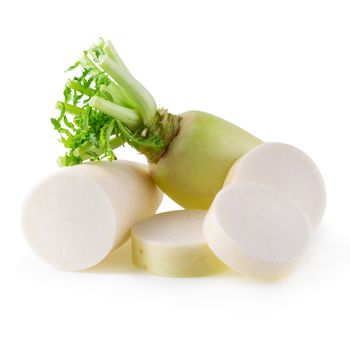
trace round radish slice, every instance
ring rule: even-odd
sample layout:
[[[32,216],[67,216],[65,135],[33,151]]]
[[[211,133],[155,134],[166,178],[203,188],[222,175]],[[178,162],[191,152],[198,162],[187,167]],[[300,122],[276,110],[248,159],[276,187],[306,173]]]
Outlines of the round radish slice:
[[[187,277],[202,276],[217,273],[223,271],[226,267],[216,257],[207,246],[203,236],[202,226],[206,211],[194,210],[182,210],[163,213],[151,217],[137,223],[132,229],[132,243],[133,263],[138,267],[154,274],[175,277]]]
[[[324,182],[319,170],[310,157],[300,150],[292,146],[281,143],[270,142],[259,145],[254,148],[239,159],[232,167],[228,173],[225,182],[225,186],[237,182],[256,182],[266,185],[283,193],[293,200],[303,209],[310,219],[314,229],[320,222],[324,213],[326,202],[326,194]]]
[[[236,271],[247,276],[259,279],[277,279],[290,273],[300,258],[308,243],[312,229],[310,221],[304,212],[291,200],[282,194],[266,186],[252,183],[240,183],[225,187],[217,195],[205,218],[203,228],[204,236],[209,246],[219,259]]]
[[[128,230],[138,220],[150,215],[154,214],[160,203],[162,195],[152,182],[144,166],[130,162],[116,161],[112,163],[106,162],[89,163],[63,169],[45,178],[32,189],[25,199],[22,209],[22,224],[23,230],[29,244],[33,250],[42,260],[59,269],[74,271],[88,268],[94,266],[106,257],[111,251],[119,246],[128,239]]]

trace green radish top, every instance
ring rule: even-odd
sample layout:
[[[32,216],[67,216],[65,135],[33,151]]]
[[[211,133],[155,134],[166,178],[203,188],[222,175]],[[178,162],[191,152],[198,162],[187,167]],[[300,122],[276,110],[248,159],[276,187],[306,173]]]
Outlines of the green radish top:
[[[156,102],[152,96],[131,74],[121,59],[110,41],[100,39],[97,44],[90,47],[76,63],[67,69],[68,72],[79,70],[79,73],[67,82],[63,94],[63,100],[56,103],[56,107],[60,112],[59,118],[50,118],[56,131],[60,132],[60,140],[67,150],[66,154],[58,159],[58,165],[63,166],[69,166],[79,164],[86,160],[96,160],[105,159],[112,160],[116,158],[113,150],[127,143],[140,152],[146,155],[149,161],[156,162],[166,150],[169,144],[178,132],[181,117],[170,114],[163,108],[157,109]]]

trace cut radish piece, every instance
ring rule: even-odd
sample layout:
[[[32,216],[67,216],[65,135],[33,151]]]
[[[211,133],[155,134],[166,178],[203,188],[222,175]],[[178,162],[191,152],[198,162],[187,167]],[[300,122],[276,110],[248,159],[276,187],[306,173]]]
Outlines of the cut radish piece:
[[[138,220],[153,214],[159,206],[162,196],[160,192],[152,182],[144,166],[136,163],[124,161],[114,161],[113,163],[105,162],[98,162],[85,164],[63,169],[47,177],[35,186],[25,199],[22,210],[22,224],[24,233],[33,251],[48,264],[60,269],[73,271],[85,269],[95,265],[103,259],[115,248],[119,246],[127,240],[130,227]]]
[[[209,246],[220,260],[241,274],[258,279],[276,279],[289,274],[296,264],[307,246],[312,229],[310,221],[304,212],[291,200],[281,193],[263,185],[251,183],[239,183],[225,187],[219,192],[205,218],[203,228],[205,238]]]
[[[217,273],[223,271],[226,267],[216,257],[207,246],[203,236],[202,226],[206,211],[194,210],[182,210],[163,213],[150,217],[136,224],[132,229],[132,243],[133,261],[136,266],[146,270],[154,274],[176,277],[187,277],[202,276]]]
[[[305,212],[309,217],[314,228],[320,223],[324,213],[326,202],[326,194],[324,182],[319,170],[310,157],[300,150],[287,144],[270,142],[259,145],[247,153],[238,160],[228,173],[225,182],[225,186],[237,182],[256,182],[266,185],[283,193],[296,202]]]

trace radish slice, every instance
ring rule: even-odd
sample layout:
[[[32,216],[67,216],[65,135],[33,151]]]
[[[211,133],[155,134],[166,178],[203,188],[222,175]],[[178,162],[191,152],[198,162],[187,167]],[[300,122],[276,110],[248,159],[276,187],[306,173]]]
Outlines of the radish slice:
[[[59,269],[74,271],[88,268],[94,266],[106,257],[111,251],[119,246],[128,239],[128,230],[138,220],[153,214],[159,206],[162,196],[160,192],[152,182],[144,166],[135,163],[123,161],[116,161],[112,163],[106,162],[87,163],[63,169],[45,178],[35,186],[25,199],[22,210],[22,225],[24,233],[33,251],[42,259],[49,264]]]
[[[138,267],[146,270],[154,274],[175,277],[189,277],[209,275],[223,271],[226,267],[215,256],[208,247],[203,236],[202,226],[206,211],[194,210],[181,210],[170,212],[162,213],[146,219],[136,224],[132,229],[132,243],[133,263]]]
[[[292,271],[308,244],[312,228],[310,221],[302,210],[291,200],[282,194],[266,186],[252,183],[240,183],[225,187],[219,192],[205,218],[203,229],[205,238],[209,246],[220,260],[241,274],[258,279],[276,279],[288,274]]]
[[[326,203],[326,194],[324,182],[319,170],[310,157],[300,150],[292,146],[281,143],[269,142],[257,146],[243,156],[233,165],[228,173],[225,182],[225,186],[237,182],[254,182],[263,184],[281,192],[296,202],[305,212],[309,217],[314,228],[318,226],[323,216]]]

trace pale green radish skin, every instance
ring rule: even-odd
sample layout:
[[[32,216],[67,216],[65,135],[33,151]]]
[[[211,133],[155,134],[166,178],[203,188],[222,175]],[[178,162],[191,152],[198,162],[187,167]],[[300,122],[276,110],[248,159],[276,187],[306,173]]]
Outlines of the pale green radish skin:
[[[161,253],[155,244],[154,246],[146,245],[143,242],[134,237],[132,240],[133,262],[135,266],[139,268],[160,276],[177,277],[198,277],[216,274],[225,270],[226,268],[213,254],[205,244],[202,249],[194,248],[186,248],[186,252],[181,254],[175,251],[168,250]],[[186,255],[187,259],[184,259],[184,255]]]
[[[186,209],[208,209],[216,194],[222,187],[227,173],[231,166],[243,155],[256,146],[263,142],[246,131],[231,123],[208,113],[197,111],[190,111],[180,114],[182,118],[178,134],[169,145],[166,153],[156,163],[149,162],[150,172],[156,184],[173,200]]]
[[[133,262],[136,267],[157,275],[172,277],[198,277],[220,273],[228,268],[213,254],[207,245],[203,237],[202,226],[206,211],[194,210],[180,210],[158,214],[137,223],[131,230],[132,240],[132,250]]]

